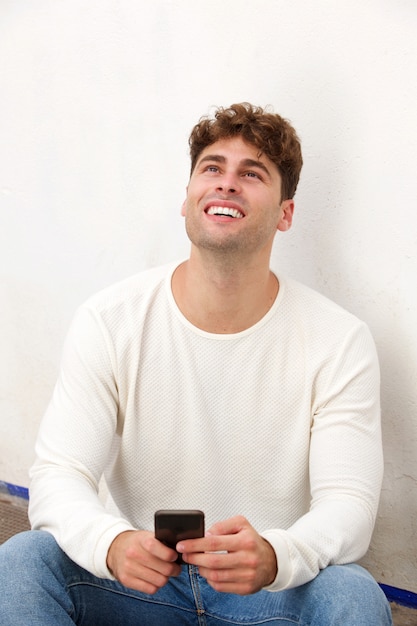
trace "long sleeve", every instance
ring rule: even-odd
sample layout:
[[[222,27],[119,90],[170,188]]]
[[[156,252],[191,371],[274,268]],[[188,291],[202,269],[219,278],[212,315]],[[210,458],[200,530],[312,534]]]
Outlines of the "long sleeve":
[[[278,577],[268,589],[273,590],[297,586],[314,578],[319,570],[330,564],[342,564],[356,561],[364,555],[369,545],[376,517],[382,478],[383,466],[380,421],[379,388],[379,366],[374,344],[366,325],[358,324],[346,337],[336,358],[323,365],[317,375],[313,389],[312,418],[309,465],[311,500],[309,511],[287,529],[271,530],[261,533],[276,549],[279,566]]]
[[[60,376],[40,430],[32,472],[30,514],[33,527],[51,531],[64,551],[75,561],[98,576],[110,577],[106,564],[107,549],[117,534],[131,528],[152,529],[154,511],[165,508],[192,508],[205,510],[207,526],[241,513],[274,546],[278,561],[278,576],[269,589],[273,591],[304,584],[329,564],[355,561],[363,555],[369,545],[377,511],[382,475],[378,361],[374,343],[366,325],[327,299],[297,283],[280,278],[280,290],[277,299],[265,317],[252,327],[232,335],[207,333],[191,325],[178,310],[170,289],[170,273],[164,268],[133,277],[93,297],[77,314],[65,344]],[[113,506],[103,505],[97,494],[99,481],[104,473]]]
[[[112,455],[112,449],[117,443],[118,391],[115,380],[115,366],[112,342],[98,316],[84,306],[77,314],[66,340],[59,379],[56,385],[52,399],[42,422],[36,446],[37,458],[31,470],[30,507],[29,511],[32,527],[49,531],[68,554],[83,567],[99,576],[110,577],[106,562],[108,548],[115,536],[125,530],[132,529],[132,525],[122,518],[106,511],[98,496],[98,487],[101,476]]]

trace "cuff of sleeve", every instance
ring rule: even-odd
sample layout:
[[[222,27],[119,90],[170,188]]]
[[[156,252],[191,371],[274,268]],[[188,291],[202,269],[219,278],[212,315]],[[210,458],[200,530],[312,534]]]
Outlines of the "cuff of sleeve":
[[[275,579],[271,584],[264,588],[264,590],[273,592],[283,590],[289,586],[292,576],[292,569],[290,559],[288,546],[280,531],[276,530],[268,530],[260,533],[263,538],[270,543],[274,550],[277,558],[277,575]]]
[[[108,568],[107,565],[107,555],[111,544],[116,537],[123,532],[135,530],[135,528],[127,522],[123,520],[117,520],[117,522],[103,532],[97,541],[96,547],[94,551],[94,573],[97,577],[115,580],[115,578]]]

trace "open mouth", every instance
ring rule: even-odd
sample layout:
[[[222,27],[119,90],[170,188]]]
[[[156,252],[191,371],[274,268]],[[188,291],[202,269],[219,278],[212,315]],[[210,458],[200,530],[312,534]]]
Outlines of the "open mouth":
[[[240,219],[244,217],[243,213],[237,209],[228,207],[218,206],[211,206],[207,209],[206,213],[209,215],[223,216],[230,217],[237,219]]]

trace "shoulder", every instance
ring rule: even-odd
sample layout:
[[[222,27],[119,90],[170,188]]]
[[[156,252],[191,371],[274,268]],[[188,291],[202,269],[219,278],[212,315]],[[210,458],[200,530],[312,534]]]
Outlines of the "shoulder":
[[[303,330],[303,334],[307,334],[311,337],[316,337],[318,341],[322,341],[328,344],[333,339],[337,342],[348,336],[357,335],[371,337],[367,324],[355,315],[327,297],[315,290],[292,279],[279,277],[282,293],[282,302],[287,314],[294,325]]]
[[[334,301],[315,290],[293,279],[285,277],[279,277],[279,281],[283,292],[283,298],[288,306],[295,308],[293,309],[301,308],[307,317],[312,315],[325,314],[340,320],[345,319],[355,323],[360,321],[355,315],[345,309]]]
[[[161,289],[172,274],[178,263],[172,263],[148,269],[120,281],[93,294],[81,307],[93,309],[99,313],[103,314],[119,307],[131,307],[137,306],[140,302],[151,298],[154,293]]]
[[[354,372],[361,384],[376,390],[379,384],[379,367],[377,351],[374,339],[367,324],[356,316],[322,294],[293,280],[283,279],[282,286],[285,320],[289,319],[287,326],[294,350],[298,346],[305,362],[311,365],[310,371],[314,372],[315,382],[315,396],[316,406],[325,403],[326,394],[336,377],[341,376],[343,381],[350,381]],[[324,396],[320,395],[324,391]]]
[[[78,332],[82,332],[84,336],[94,329],[100,329],[101,333],[113,335],[128,334],[138,329],[151,310],[165,299],[170,277],[179,263],[172,263],[165,265],[148,269],[118,282],[101,290],[88,298],[76,311],[71,327]]]

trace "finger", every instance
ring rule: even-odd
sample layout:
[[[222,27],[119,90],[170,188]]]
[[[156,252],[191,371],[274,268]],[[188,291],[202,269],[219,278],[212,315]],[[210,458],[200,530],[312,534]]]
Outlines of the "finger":
[[[176,549],[179,553],[214,551],[226,551],[235,549],[234,546],[233,536],[245,529],[252,529],[252,527],[246,519],[242,516],[236,516],[227,520],[216,523],[208,530],[204,538],[192,539],[182,541],[177,544]],[[224,542],[219,538],[225,537]]]
[[[177,552],[173,549],[167,546],[154,537],[150,537],[145,540],[144,547],[146,551],[159,559],[169,562],[175,562],[178,556]]]
[[[200,567],[199,570],[199,574],[206,579],[210,586],[216,590],[216,591],[246,595],[254,592],[254,590],[258,590],[254,578],[254,573],[249,570],[236,569],[228,570],[213,570]]]
[[[153,536],[149,536],[144,538],[139,545],[129,547],[126,552],[125,570],[129,575],[139,578],[143,578],[143,571],[148,570],[160,574],[165,578],[172,576],[176,576],[181,572],[181,568],[175,562],[177,557],[177,553],[157,540]]]
[[[219,522],[210,527],[207,533],[208,536],[213,535],[229,535],[236,534],[246,528],[251,527],[248,521],[244,517],[239,515]]]
[[[153,594],[166,584],[169,580],[169,576],[164,576],[154,570],[142,568],[133,573],[123,572],[119,579],[119,580],[123,586],[148,594]]]
[[[170,577],[179,575],[181,569],[178,564],[161,560],[148,553],[141,559],[127,559],[125,564],[118,573],[118,579],[123,585],[143,592],[152,594],[167,583]]]
[[[253,577],[253,571],[238,567],[240,568],[218,568],[214,569],[201,566],[199,568],[199,574],[211,582],[216,583],[232,583],[245,582],[251,580]]]
[[[240,565],[236,553],[185,553],[183,556],[184,561],[188,564],[198,566],[200,571],[203,568],[210,571],[219,570],[228,570],[236,568]]]
[[[252,594],[254,592],[250,584],[245,582],[240,583],[236,582],[224,582],[226,583],[221,582],[219,583],[211,581],[207,581],[210,586],[216,591],[222,593],[227,593],[237,595],[242,595],[244,596]]]
[[[176,545],[176,550],[180,553],[192,553],[215,552],[231,552],[237,550],[239,545],[239,541],[236,535],[207,535],[206,538],[183,540]]]

